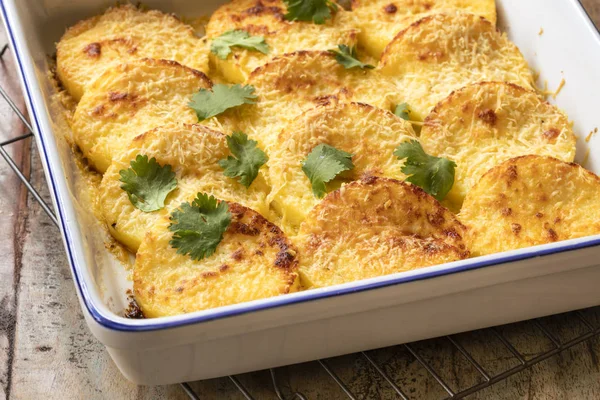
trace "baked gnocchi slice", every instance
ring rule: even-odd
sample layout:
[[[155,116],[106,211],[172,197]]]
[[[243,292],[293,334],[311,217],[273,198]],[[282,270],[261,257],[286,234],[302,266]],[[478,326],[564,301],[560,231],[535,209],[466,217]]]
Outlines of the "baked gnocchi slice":
[[[75,142],[92,165],[98,172],[104,173],[115,157],[126,148],[133,138],[153,128],[173,122],[194,123],[198,121],[198,117],[188,104],[192,95],[201,88],[210,89],[213,83],[202,73],[183,66],[173,61],[148,59],[141,59],[109,68],[90,85],[76,108],[71,125]]]
[[[359,181],[353,182],[330,194],[312,210],[301,226],[296,242],[302,255],[300,263],[300,274],[304,286],[315,288],[344,283],[464,259],[470,255],[464,239],[466,229],[453,214],[442,206],[433,198],[417,187],[400,181],[386,178],[367,177]]]
[[[327,50],[336,48],[339,43],[355,47],[358,33],[350,14],[331,1],[330,18],[320,25],[310,21],[291,21],[285,18],[288,11],[286,6],[282,0],[234,0],[223,5],[213,13],[205,31],[211,43],[211,59],[217,70],[230,82],[244,82],[253,70],[267,62],[272,57],[300,50]]]
[[[219,204],[219,211],[200,209],[198,195],[197,199],[191,198],[169,217],[161,217],[145,237],[137,254],[133,274],[133,288],[135,299],[146,317],[170,316],[250,301],[299,291],[300,283],[297,272],[298,262],[296,249],[279,228],[254,211],[233,202]],[[192,236],[200,218],[189,218],[183,222],[183,213],[202,214],[212,224],[216,223],[224,231],[213,253],[199,260],[196,247],[206,245],[200,242],[212,233],[205,232],[204,236]],[[173,228],[184,223],[187,231],[179,231]]]
[[[496,9],[495,0],[438,0],[434,1],[428,0],[352,0],[352,13],[360,30],[358,37],[359,44],[374,57],[379,58],[387,45],[399,32],[414,22],[426,16],[434,13],[460,11],[482,16],[494,24],[496,23]]]
[[[221,199],[238,203],[248,207],[264,215],[269,215],[269,207],[265,199],[269,191],[261,171],[247,189],[238,179],[227,177],[219,163],[232,155],[227,142],[225,135],[204,126],[176,123],[172,123],[154,129],[136,137],[130,144],[114,161],[103,177],[99,192],[99,199],[104,220],[111,234],[135,253],[146,234],[156,222],[177,207],[191,195],[201,191]],[[160,194],[164,197],[160,208],[146,206]],[[147,186],[153,186],[153,190],[148,193]],[[138,187],[127,188],[132,183]],[[143,161],[138,157],[147,157]]]
[[[327,52],[313,51],[300,51],[277,57],[252,72],[246,83],[255,88],[257,97],[255,104],[237,108],[219,117],[220,121],[228,126],[235,126],[260,142],[269,154],[281,130],[290,122],[304,111],[316,106],[353,101],[367,103],[383,109],[392,109],[390,98],[394,95],[395,86],[373,70],[356,68],[346,69],[336,61],[335,56]]]
[[[409,104],[413,112],[412,118],[420,120],[424,119],[435,105],[446,97],[453,91],[472,83],[487,81],[493,81],[513,83],[528,89],[534,89],[534,77],[526,61],[516,45],[509,41],[506,35],[497,31],[491,22],[482,17],[464,13],[430,15],[414,23],[399,33],[386,48],[382,55],[379,67],[382,74],[393,77],[398,87],[399,97],[398,102],[405,102]]]
[[[410,123],[385,110],[361,103],[341,103],[325,106],[319,106],[303,113],[282,130],[278,138],[277,145],[273,147],[268,165],[272,191],[269,197],[275,210],[282,216],[282,223],[286,232],[295,232],[309,212],[321,200],[312,192],[311,181],[302,164],[317,146],[325,144],[352,155],[353,168],[327,184],[328,188],[337,188],[343,182],[359,179],[364,174],[404,179],[405,175],[401,171],[403,163],[394,156],[394,150],[400,143],[417,138]],[[319,173],[319,171],[311,171],[307,173]]]
[[[473,254],[478,256],[587,236],[600,234],[600,178],[591,172],[576,164],[564,162],[552,157],[529,155],[511,159],[493,168],[484,175],[468,194],[460,213],[460,218],[469,228],[468,240]]]
[[[192,27],[182,22],[173,15],[154,10],[146,11],[132,5],[123,5],[109,8],[104,14],[81,21],[67,30],[57,44],[57,75],[68,92],[77,101],[82,97],[88,85],[105,70],[116,65],[142,58],[166,59],[175,61],[199,71],[208,72],[208,49],[204,40],[197,37]]]
[[[452,207],[459,209],[465,197],[473,185],[477,183],[483,174],[496,165],[511,158],[530,154],[551,156],[570,163],[575,159],[576,139],[567,116],[558,108],[541,99],[536,93],[512,84],[496,82],[486,82],[470,85],[456,91],[439,103],[426,119],[420,135],[421,144],[427,153],[453,160],[457,165],[454,185],[448,195],[447,200]]]

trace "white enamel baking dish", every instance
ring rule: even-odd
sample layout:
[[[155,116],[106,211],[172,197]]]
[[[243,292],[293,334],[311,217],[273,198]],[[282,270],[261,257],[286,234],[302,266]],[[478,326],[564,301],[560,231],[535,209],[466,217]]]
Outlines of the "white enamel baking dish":
[[[47,77],[48,55],[54,53],[54,45],[66,28],[81,19],[98,13],[115,2],[111,0],[1,0],[1,11],[16,59],[40,154],[52,196],[81,305],[91,331],[106,347],[123,374],[132,381],[141,384],[164,384],[209,378],[301,362],[521,320],[600,304],[600,236],[590,237],[499,254],[369,280],[173,317],[147,320],[132,320],[119,317],[127,303],[125,292],[130,285],[127,274],[104,247],[104,237],[86,207],[86,199],[77,196],[78,173],[72,162],[66,141],[56,138],[53,132],[61,123],[60,116],[52,108],[52,90]],[[600,174],[600,141],[596,136],[587,144],[584,137],[600,123],[597,95],[600,91],[600,37],[578,0],[497,0],[501,27],[521,49],[533,69],[553,88],[564,78],[567,82],[556,101],[569,115],[579,136],[578,161],[583,161],[589,148],[588,168]],[[148,6],[187,16],[207,15],[224,0],[146,0]]]

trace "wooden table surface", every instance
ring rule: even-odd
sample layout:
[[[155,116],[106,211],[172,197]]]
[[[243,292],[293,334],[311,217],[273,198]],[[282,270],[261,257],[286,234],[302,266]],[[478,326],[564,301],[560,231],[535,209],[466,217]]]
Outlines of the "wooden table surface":
[[[161,387],[139,387],[125,380],[114,365],[104,348],[89,332],[82,316],[58,230],[23,187],[4,161],[0,159],[0,370],[1,397],[14,399],[188,399],[183,390],[177,385]],[[594,338],[468,398],[473,399],[600,399],[600,339]],[[309,399],[329,399],[342,398],[342,394],[316,363],[309,363],[277,370],[283,389],[301,390]],[[443,393],[416,361],[402,354],[401,347],[373,353],[383,364],[408,373],[402,379],[402,383],[414,398],[442,399]],[[364,359],[353,355],[330,360],[331,365],[360,398],[392,398],[392,392],[381,388],[384,384],[365,364]],[[454,351],[448,352],[439,339],[417,344],[448,382],[459,387],[468,387],[474,383],[476,372],[470,370]],[[7,147],[11,155],[48,201],[48,194],[39,161],[30,141],[25,141]],[[490,339],[483,334],[472,334],[467,341],[476,359],[499,372],[511,362],[511,357],[490,344]],[[223,378],[193,384],[201,399],[243,399],[230,380]],[[529,323],[522,323],[505,328],[508,335],[513,336],[525,354],[534,355],[544,347],[543,337],[534,333]],[[12,57],[6,55],[0,63],[0,84],[23,108],[23,103]],[[263,371],[238,377],[257,399],[273,398],[268,372]],[[0,100],[0,141],[26,132],[4,101]],[[576,334],[577,329],[570,316],[561,316],[546,322],[567,337]],[[596,23],[600,23],[600,0],[582,0]],[[2,28],[0,46],[6,38]]]

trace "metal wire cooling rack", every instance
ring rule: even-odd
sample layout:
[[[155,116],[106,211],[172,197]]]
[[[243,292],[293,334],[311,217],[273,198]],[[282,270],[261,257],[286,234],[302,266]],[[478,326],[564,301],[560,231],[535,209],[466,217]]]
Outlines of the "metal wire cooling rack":
[[[461,399],[487,388],[600,334],[600,308],[596,308],[504,326],[403,345],[325,360],[319,360],[304,367],[305,372],[310,370],[311,384],[315,373],[323,376],[333,389],[321,397],[328,398],[368,399],[373,396],[356,389],[356,376],[345,380],[341,377],[340,369],[346,376],[349,364],[362,364],[362,374],[369,374],[368,381],[377,380],[377,398],[397,398],[405,400],[417,398]],[[294,381],[289,370],[292,366],[257,372],[263,375],[262,379],[255,379],[262,387],[257,389],[255,381],[251,390],[248,384],[248,374],[227,377],[230,387],[237,395],[249,400],[266,397],[282,400],[308,400],[308,396],[288,382]],[[33,137],[32,128],[25,116],[0,85],[0,94],[19,118],[29,132],[0,143],[0,154],[58,228],[58,222],[51,206],[46,203],[4,148],[9,145]],[[433,348],[437,355],[452,354],[451,361],[462,365],[461,370],[471,376],[469,384],[452,383],[439,372],[434,357],[427,356],[427,348]],[[486,354],[506,352],[508,356],[497,358],[506,360],[499,365],[485,366],[483,362],[477,361],[467,347],[479,342]],[[534,354],[524,354],[515,343],[523,344],[523,336],[536,343],[546,343],[547,347]],[[424,394],[415,389],[414,368],[399,368],[398,365],[411,365],[421,369],[420,379],[431,381]],[[192,400],[201,400],[196,388],[199,383],[180,383],[181,387]],[[553,332],[561,332],[561,327],[572,327],[578,323],[580,328],[577,334],[566,339]],[[413,369],[410,380],[401,373],[409,369]],[[0,51],[0,60],[5,55],[9,45],[5,45]],[[288,375],[287,383],[283,384],[280,375]],[[454,354],[460,355],[461,360],[455,359]]]

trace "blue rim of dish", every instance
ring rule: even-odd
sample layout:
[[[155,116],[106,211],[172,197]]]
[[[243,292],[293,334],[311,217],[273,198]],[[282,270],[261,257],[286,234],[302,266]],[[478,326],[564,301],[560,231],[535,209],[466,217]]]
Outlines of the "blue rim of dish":
[[[10,21],[5,8],[4,0],[0,0],[0,5],[11,45],[14,51],[17,64],[24,86],[24,92],[34,123],[35,136],[43,150],[42,159],[50,181],[49,185],[57,208],[60,225],[63,235],[71,269],[76,284],[87,310],[95,322],[107,329],[115,331],[131,332],[154,331],[180,327],[285,306],[361,292],[458,273],[465,272],[506,263],[530,259],[547,255],[556,254],[600,245],[600,238],[555,248],[538,250],[486,260],[479,261],[475,259],[470,263],[433,271],[426,271],[417,275],[392,278],[379,282],[360,284],[353,287],[345,287],[337,289],[333,287],[328,290],[315,293],[310,291],[301,293],[291,298],[284,296],[271,298],[263,304],[240,304],[231,309],[211,312],[206,315],[191,315],[187,318],[174,321],[161,321],[161,319],[147,319],[143,325],[129,324],[115,320],[98,309],[90,297],[87,283],[82,280],[79,273],[79,268],[74,259],[70,232],[65,223],[61,199],[56,189],[55,178],[47,154],[47,149],[37,115],[34,109],[30,86],[23,67],[19,48],[16,43]],[[580,0],[576,0],[587,17],[588,25],[595,26]],[[600,30],[595,28],[596,32],[600,35]]]

